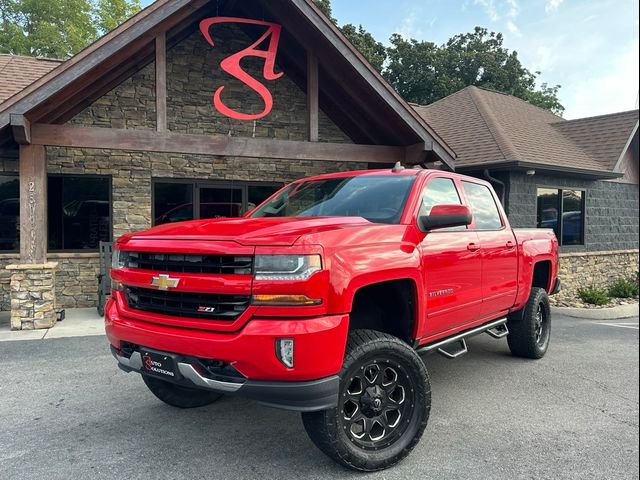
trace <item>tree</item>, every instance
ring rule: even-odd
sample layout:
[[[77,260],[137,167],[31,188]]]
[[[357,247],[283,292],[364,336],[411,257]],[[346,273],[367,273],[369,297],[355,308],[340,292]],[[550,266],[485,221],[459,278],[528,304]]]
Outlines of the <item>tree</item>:
[[[357,28],[351,24],[347,24],[340,28],[342,32],[359,51],[363,54],[378,72],[382,72],[387,56],[387,50],[385,46],[374,38],[372,34],[366,31],[361,24]]]
[[[314,2],[319,9],[324,13],[327,18],[331,20],[334,24],[337,24],[337,20],[332,16],[332,10],[331,1],[329,0],[314,0]]]
[[[0,53],[6,53],[64,59],[70,57],[125,20],[141,8],[138,0],[0,0]]]
[[[515,51],[511,52],[503,46],[503,37],[501,33],[489,32],[486,28],[476,27],[474,32],[456,35],[441,46],[428,42],[406,39],[398,34],[391,37],[391,47],[387,50],[389,62],[384,71],[384,76],[407,101],[423,104],[430,104],[467,86],[473,85],[492,89],[518,97],[560,115],[564,110],[558,99],[559,84],[553,88],[544,83],[540,89],[536,89],[536,79],[540,72],[532,73],[522,65]]]
[[[455,35],[442,46],[432,42],[409,39],[395,33],[390,40],[391,45],[387,48],[362,27],[346,24],[339,29],[352,43],[407,101],[423,104],[430,104],[467,86],[473,85],[492,89],[521,98],[532,104],[561,115],[564,109],[558,97],[560,85],[551,87],[544,83],[536,89],[536,80],[540,72],[533,73],[522,65],[515,51],[511,52],[503,46],[503,37],[501,33],[489,32],[486,28],[476,27],[473,32]],[[337,25],[337,20],[333,18],[330,0],[314,0],[317,6]]]
[[[96,6],[95,13],[98,25],[98,31],[102,34],[106,33],[114,29],[129,18],[139,11],[141,7],[139,0],[98,0]]]

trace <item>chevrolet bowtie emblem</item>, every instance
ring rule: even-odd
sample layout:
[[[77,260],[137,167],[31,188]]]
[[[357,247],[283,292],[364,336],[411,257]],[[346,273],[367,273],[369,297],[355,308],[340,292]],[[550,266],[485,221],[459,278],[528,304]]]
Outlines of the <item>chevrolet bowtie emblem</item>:
[[[160,275],[152,278],[151,285],[158,288],[159,290],[166,291],[172,288],[176,288],[181,280],[176,278],[171,278],[170,276],[165,274]]]

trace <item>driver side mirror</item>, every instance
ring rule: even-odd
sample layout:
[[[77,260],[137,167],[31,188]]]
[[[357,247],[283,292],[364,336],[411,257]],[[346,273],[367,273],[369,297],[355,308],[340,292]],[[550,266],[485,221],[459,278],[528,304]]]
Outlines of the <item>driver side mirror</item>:
[[[418,220],[418,225],[421,231],[426,232],[439,229],[470,225],[472,222],[472,214],[469,208],[463,205],[437,205],[431,208],[430,214],[426,216],[420,216]]]

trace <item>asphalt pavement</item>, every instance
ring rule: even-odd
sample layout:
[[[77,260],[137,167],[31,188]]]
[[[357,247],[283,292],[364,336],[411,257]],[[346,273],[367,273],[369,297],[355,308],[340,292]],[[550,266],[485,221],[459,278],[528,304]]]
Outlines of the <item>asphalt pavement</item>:
[[[385,472],[365,475],[346,471],[322,455],[309,441],[296,413],[274,410],[243,399],[226,398],[206,408],[181,412],[165,405],[150,395],[139,376],[119,371],[103,336],[0,343],[0,479],[156,479],[328,479],[337,478],[414,479],[638,479],[638,319],[604,321],[555,317],[552,344],[546,357],[538,362],[511,358],[505,340],[493,340],[487,334],[469,341],[470,354],[453,361],[434,355],[425,358],[431,377],[433,396],[431,419],[421,443],[403,463]]]

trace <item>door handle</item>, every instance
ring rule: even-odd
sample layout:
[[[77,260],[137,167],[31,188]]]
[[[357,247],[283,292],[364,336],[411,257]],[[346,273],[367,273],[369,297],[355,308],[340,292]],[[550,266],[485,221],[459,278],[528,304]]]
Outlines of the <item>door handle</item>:
[[[469,245],[468,243],[467,249],[472,252],[474,252],[480,250],[481,246],[474,243],[470,243]]]
[[[508,241],[506,244],[507,249],[514,249],[516,246],[516,244],[512,241]]]

